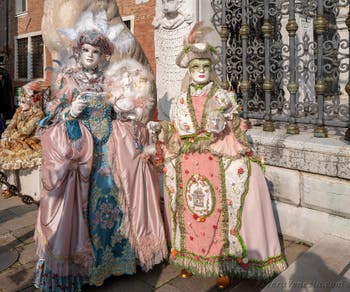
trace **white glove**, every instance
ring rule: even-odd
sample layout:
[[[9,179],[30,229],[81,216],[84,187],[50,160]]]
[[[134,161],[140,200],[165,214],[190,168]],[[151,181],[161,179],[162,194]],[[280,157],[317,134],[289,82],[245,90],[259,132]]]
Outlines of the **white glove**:
[[[149,121],[147,124],[147,128],[149,132],[149,136],[150,142],[151,144],[156,142],[158,139],[158,134],[160,133],[161,129],[160,123],[158,122],[153,121]]]
[[[117,113],[118,111],[127,112],[133,110],[135,108],[134,104],[132,100],[127,98],[123,98],[116,100],[116,101],[113,106],[114,106],[114,109]]]
[[[87,105],[88,105],[86,100],[80,99],[79,97],[73,101],[71,105],[70,112],[71,117],[76,118],[81,114]]]
[[[210,112],[207,119],[208,121],[206,128],[207,131],[212,133],[216,133],[217,134],[223,131],[226,125],[226,121],[222,113],[214,112]]]
[[[147,124],[147,128],[149,132],[151,135],[155,135],[159,133],[161,129],[160,123],[158,122],[153,121],[149,121]]]
[[[149,155],[154,156],[156,152],[156,149],[155,144],[152,144],[145,146],[143,152]]]

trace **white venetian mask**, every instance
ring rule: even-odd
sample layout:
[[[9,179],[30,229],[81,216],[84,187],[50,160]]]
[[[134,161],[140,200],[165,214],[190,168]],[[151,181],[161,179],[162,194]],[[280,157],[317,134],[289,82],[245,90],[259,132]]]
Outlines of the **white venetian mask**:
[[[94,69],[97,67],[101,60],[101,52],[99,48],[91,45],[89,44],[83,44],[82,49],[81,47],[80,62],[81,64],[85,69],[90,70]]]

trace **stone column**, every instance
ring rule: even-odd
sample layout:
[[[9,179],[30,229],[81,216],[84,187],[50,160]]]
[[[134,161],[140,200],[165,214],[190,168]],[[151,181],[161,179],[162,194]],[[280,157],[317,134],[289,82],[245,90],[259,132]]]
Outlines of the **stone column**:
[[[178,67],[175,62],[177,56],[182,49],[184,40],[187,36],[194,22],[195,18],[190,11],[193,11],[191,6],[193,1],[189,0],[177,0],[173,1],[161,0],[157,0],[156,5],[156,16],[153,22],[155,33],[154,37],[155,41],[156,77],[157,92],[158,112],[158,120],[169,120],[169,113],[171,102],[176,95],[178,95],[181,89],[181,82],[187,70]]]

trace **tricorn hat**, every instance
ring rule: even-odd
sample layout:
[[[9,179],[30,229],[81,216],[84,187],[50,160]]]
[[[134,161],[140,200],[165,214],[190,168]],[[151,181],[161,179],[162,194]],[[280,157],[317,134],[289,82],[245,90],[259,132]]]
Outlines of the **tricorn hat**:
[[[212,28],[203,26],[201,21],[195,24],[185,42],[183,50],[180,52],[176,59],[176,63],[179,67],[183,68],[187,68],[190,62],[194,59],[207,59],[211,60],[212,64],[216,64],[220,62],[220,57],[215,48],[206,42],[203,42],[204,36],[212,30]]]

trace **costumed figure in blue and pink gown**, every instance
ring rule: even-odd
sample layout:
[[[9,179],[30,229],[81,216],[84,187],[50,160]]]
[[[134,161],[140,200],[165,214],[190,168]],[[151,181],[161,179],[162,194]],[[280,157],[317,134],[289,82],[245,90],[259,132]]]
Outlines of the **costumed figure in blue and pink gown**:
[[[145,119],[145,112],[153,108],[152,91],[146,69],[136,61],[131,65],[127,62],[121,62],[122,66],[115,65],[111,70],[118,76],[111,73],[106,75],[109,58],[113,53],[114,47],[111,41],[111,35],[115,38],[112,42],[118,41],[118,27],[98,26],[106,18],[102,11],[97,14],[85,12],[73,33],[75,65],[64,69],[58,75],[52,101],[48,106],[49,115],[41,122],[42,164],[42,190],[35,237],[39,259],[36,268],[35,285],[45,291],[80,291],[84,283],[101,286],[106,278],[112,275],[133,274],[138,264],[145,272],[167,257],[167,249],[159,203],[158,176],[143,149],[148,143],[148,132],[141,121]],[[126,71],[130,76],[129,81],[122,78]],[[116,80],[125,80],[117,85]]]

